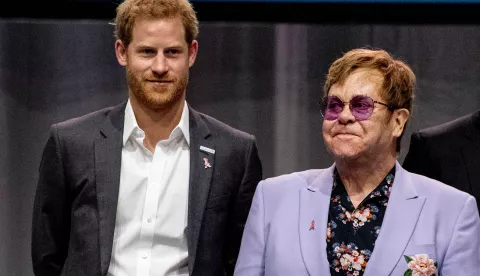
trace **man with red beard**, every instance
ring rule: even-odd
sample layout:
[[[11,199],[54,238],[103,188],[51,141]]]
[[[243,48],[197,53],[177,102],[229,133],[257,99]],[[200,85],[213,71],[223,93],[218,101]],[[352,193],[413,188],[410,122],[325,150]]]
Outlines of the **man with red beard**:
[[[40,164],[38,187],[35,199],[32,234],[32,256],[35,275],[40,276],[70,275],[153,276],[180,275],[209,276],[233,274],[244,226],[255,189],[262,176],[262,170],[256,147],[255,138],[194,110],[186,102],[186,90],[190,68],[194,63],[198,49],[198,20],[188,0],[127,0],[118,6],[115,22],[115,51],[119,64],[126,67],[129,99],[125,103],[53,125]]]

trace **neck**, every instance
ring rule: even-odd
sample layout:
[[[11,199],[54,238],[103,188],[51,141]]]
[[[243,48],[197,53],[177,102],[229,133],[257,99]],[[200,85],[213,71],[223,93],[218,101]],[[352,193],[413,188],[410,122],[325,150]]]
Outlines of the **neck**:
[[[184,106],[184,98],[174,103],[168,107],[154,110],[139,103],[134,97],[130,97],[130,100],[135,117],[138,124],[145,134],[144,144],[146,148],[153,152],[157,143],[162,140],[168,139],[173,130],[178,124],[181,118]]]
[[[364,198],[374,190],[378,186],[395,164],[396,160],[396,155],[389,154],[386,158],[361,161],[357,160],[343,160],[345,159],[336,160],[335,165],[341,180],[344,185],[347,192],[355,207],[362,202]]]

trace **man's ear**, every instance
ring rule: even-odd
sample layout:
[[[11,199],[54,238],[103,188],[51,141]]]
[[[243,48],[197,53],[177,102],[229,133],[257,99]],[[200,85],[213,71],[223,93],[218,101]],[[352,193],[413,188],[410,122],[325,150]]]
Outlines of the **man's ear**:
[[[115,51],[118,63],[123,66],[126,66],[127,64],[127,48],[121,40],[116,40],[115,45]]]
[[[189,55],[189,67],[193,66],[194,62],[195,62],[198,51],[198,42],[195,40],[193,40],[191,44],[190,43],[188,51]]]
[[[404,130],[407,120],[408,122],[409,116],[409,112],[406,108],[402,108],[394,111],[393,117],[394,123],[394,130],[392,134],[395,137],[400,137]]]

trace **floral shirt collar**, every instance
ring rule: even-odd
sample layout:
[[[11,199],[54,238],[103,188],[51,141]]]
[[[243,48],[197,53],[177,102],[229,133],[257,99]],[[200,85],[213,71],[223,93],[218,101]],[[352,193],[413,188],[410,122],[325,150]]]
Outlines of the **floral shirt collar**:
[[[359,207],[367,201],[373,198],[380,197],[385,197],[388,199],[390,196],[392,186],[395,174],[395,165],[387,175],[377,187],[360,203],[358,207]],[[332,195],[346,195],[348,202],[352,203],[351,202],[344,185],[340,177],[336,168],[335,167],[334,174],[334,178],[332,191]],[[351,208],[354,209],[353,203]]]

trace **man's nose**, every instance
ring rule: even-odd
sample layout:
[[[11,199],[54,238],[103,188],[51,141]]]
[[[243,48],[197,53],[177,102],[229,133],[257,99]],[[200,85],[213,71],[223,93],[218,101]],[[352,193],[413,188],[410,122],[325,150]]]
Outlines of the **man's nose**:
[[[345,104],[338,118],[339,122],[345,124],[349,122],[355,122],[356,120],[355,116],[353,115],[348,102],[347,103],[343,103]]]
[[[168,61],[166,57],[161,53],[159,53],[154,59],[152,64],[151,67],[152,71],[160,75],[162,75],[168,71],[169,69],[168,65]]]

